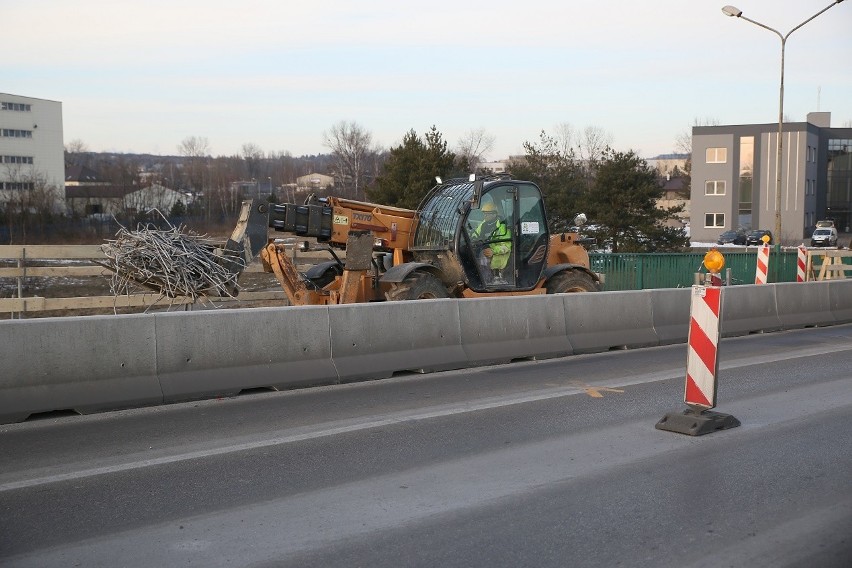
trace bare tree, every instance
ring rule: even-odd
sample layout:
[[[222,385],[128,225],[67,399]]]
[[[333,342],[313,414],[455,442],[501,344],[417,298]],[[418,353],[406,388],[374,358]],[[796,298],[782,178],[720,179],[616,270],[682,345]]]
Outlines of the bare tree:
[[[262,160],[264,159],[264,152],[259,146],[253,143],[244,143],[241,148],[241,155],[245,162],[249,178],[259,179],[261,175],[260,169]]]
[[[0,201],[3,220],[8,230],[9,244],[14,244],[16,240],[22,244],[27,244],[28,234],[44,234],[46,228],[58,214],[64,211],[61,193],[58,187],[47,182],[44,174],[38,171],[7,166],[5,176],[9,181],[5,191],[0,191]]]
[[[579,155],[581,160],[587,164],[597,163],[602,157],[607,148],[611,146],[613,139],[612,135],[599,127],[591,126],[586,126],[577,145]]]
[[[477,164],[483,161],[485,155],[493,149],[495,137],[487,133],[484,128],[468,130],[459,140],[457,144],[456,154],[459,161],[466,166],[468,172],[475,172]]]
[[[344,194],[348,194],[357,199],[365,198],[365,189],[369,163],[369,157],[377,152],[372,148],[372,134],[356,123],[352,122],[341,121],[331,127],[329,131],[323,133],[324,145],[331,150],[333,158],[332,173],[335,178],[335,185],[341,188]]]
[[[80,139],[75,139],[68,142],[65,146],[65,151],[72,154],[89,152],[90,151],[87,145]]]
[[[208,139],[204,137],[189,136],[182,141],[178,146],[178,150],[181,155],[187,158],[187,176],[189,181],[189,185],[197,192],[205,192],[204,175],[208,157],[210,153],[210,147]],[[211,199],[204,200],[207,217],[209,220],[211,213]]]
[[[675,143],[675,149],[680,153],[689,154],[691,157],[692,149],[692,127],[709,126],[719,126],[719,119],[709,118],[700,119],[695,116],[692,126],[677,136]]]
[[[567,122],[563,122],[556,125],[554,139],[558,149],[564,156],[570,156],[575,145],[575,138],[576,136],[572,125]]]

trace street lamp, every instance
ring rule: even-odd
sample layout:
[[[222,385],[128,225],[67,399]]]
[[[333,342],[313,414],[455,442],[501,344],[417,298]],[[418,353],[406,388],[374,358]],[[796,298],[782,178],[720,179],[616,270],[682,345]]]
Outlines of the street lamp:
[[[784,57],[786,40],[791,34],[835,5],[840,3],[844,0],[837,0],[792,29],[785,35],[770,27],[742,15],[742,11],[731,5],[723,6],[722,11],[725,15],[742,19],[774,33],[781,39],[781,67],[779,101],[777,154],[776,172],[777,170],[775,205],[775,222],[776,250],[780,250],[781,242],[781,204],[782,182],[782,169],[781,165],[782,159],[783,110],[784,94]]]

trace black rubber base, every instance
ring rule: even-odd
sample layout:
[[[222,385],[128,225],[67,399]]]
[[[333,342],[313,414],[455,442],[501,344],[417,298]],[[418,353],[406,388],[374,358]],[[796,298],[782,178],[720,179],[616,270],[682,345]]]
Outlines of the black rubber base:
[[[706,410],[702,411],[695,410],[691,408],[683,411],[668,413],[654,426],[658,429],[694,436],[699,436],[717,431],[736,427],[741,425],[740,421],[731,415]]]

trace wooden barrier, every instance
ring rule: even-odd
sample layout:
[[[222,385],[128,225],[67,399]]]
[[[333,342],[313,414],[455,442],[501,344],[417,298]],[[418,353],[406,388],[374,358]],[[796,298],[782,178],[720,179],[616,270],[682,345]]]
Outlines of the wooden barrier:
[[[169,306],[179,306],[193,303],[192,299],[184,297],[166,298],[154,293],[108,296],[51,298],[43,297],[22,297],[23,279],[34,277],[44,278],[55,277],[94,277],[109,278],[110,272],[92,261],[107,259],[99,245],[0,245],[0,259],[16,265],[12,267],[0,267],[0,278],[16,279],[18,297],[0,299],[0,313],[23,314],[30,312],[87,309],[147,308],[154,305]],[[237,297],[211,297],[206,300],[218,303],[241,301],[286,300],[283,290],[242,292]],[[74,261],[89,261],[89,264],[72,266],[56,265],[55,262]],[[255,262],[247,271],[263,271]],[[45,263],[55,263],[47,267]]]
[[[806,272],[806,281],[816,280],[820,281],[847,278],[846,272],[852,272],[852,264],[845,264],[843,259],[848,258],[852,259],[852,251],[848,250],[809,250],[808,254]],[[819,264],[817,265],[813,262],[815,257],[819,259]]]

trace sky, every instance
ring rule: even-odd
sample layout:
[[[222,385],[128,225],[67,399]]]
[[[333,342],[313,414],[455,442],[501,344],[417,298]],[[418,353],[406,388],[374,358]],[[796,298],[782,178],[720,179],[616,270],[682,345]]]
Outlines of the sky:
[[[470,132],[482,129],[495,140],[485,159],[496,160],[523,153],[523,142],[538,142],[541,130],[553,135],[566,123],[575,133],[591,127],[606,133],[617,151],[633,151],[645,159],[679,150],[676,142],[696,125],[778,123],[781,38],[743,19],[724,16],[721,9],[726,0],[513,0],[434,0],[410,3],[382,0],[241,0],[148,0],[139,3],[110,0],[0,0],[5,50],[0,62],[0,92],[62,102],[65,144],[79,139],[91,151],[175,155],[181,142],[191,136],[207,138],[212,156],[240,154],[244,144],[297,156],[329,152],[323,135],[341,121],[358,123],[385,150],[399,145],[409,129],[422,136],[434,124],[452,149]],[[791,121],[804,121],[809,111],[829,111],[833,127],[852,126],[852,0],[836,5],[792,34],[786,42],[784,114]],[[743,15],[785,34],[830,4],[830,0],[732,0]]]

